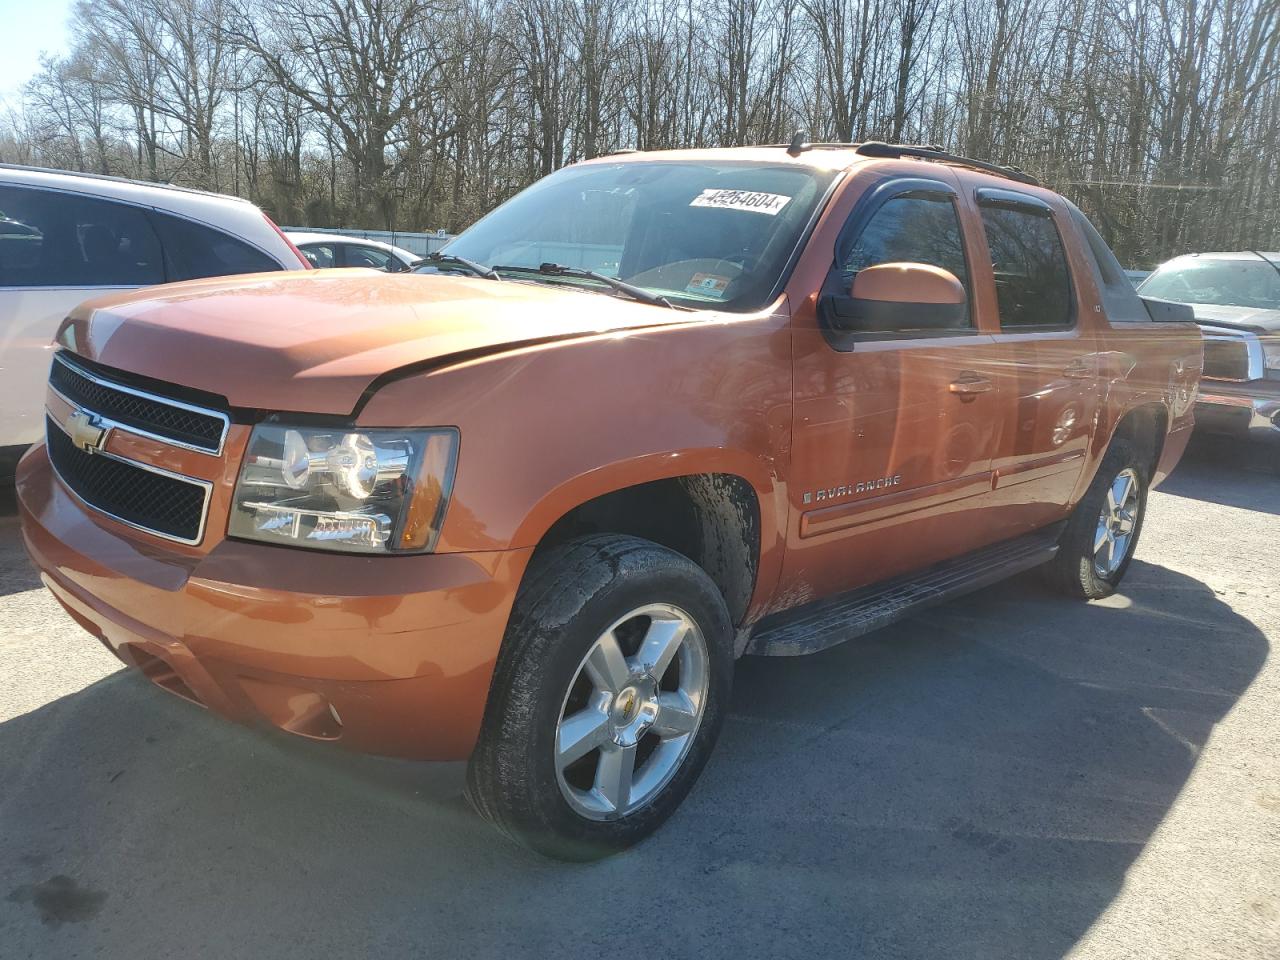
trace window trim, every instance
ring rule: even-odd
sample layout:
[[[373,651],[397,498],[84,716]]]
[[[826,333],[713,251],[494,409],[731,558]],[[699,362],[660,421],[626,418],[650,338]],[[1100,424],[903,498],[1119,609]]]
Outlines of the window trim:
[[[1042,199],[1017,191],[995,188],[978,188],[975,192],[975,200],[988,260],[992,266],[992,291],[995,296],[997,329],[994,335],[1005,336],[1075,331],[1079,326],[1079,303],[1076,288],[1077,279],[1072,269],[1067,242],[1054,208]],[[999,297],[995,290],[994,261],[990,260],[992,249],[982,212],[984,207],[1021,213],[1048,221],[1055,231],[1062,254],[1063,265],[1066,271],[1069,302],[1066,322],[1059,324],[1034,324],[1005,326],[999,313]]]
[[[168,257],[155,225],[152,221],[151,214],[160,214],[201,226],[219,233],[228,238],[251,247],[278,265],[279,269],[286,272],[293,268],[291,264],[284,262],[280,257],[251,240],[231,233],[225,228],[174,209],[136,200],[107,196],[63,187],[29,183],[0,179],[0,187],[34,190],[56,194],[63,194],[127,206],[142,211],[159,242],[164,260],[165,283],[180,282],[169,277]],[[100,285],[67,284],[58,286],[0,287],[0,290],[63,290],[78,289],[101,290],[134,290],[148,285],[128,284]],[[153,184],[157,188],[168,187],[164,184]],[[187,188],[173,188],[183,190]]]
[[[966,291],[969,326],[963,329],[946,330],[892,331],[858,333],[833,329],[826,321],[825,311],[819,309],[819,326],[829,346],[839,352],[853,352],[858,343],[879,342],[910,342],[922,340],[976,337],[982,334],[977,322],[973,292],[974,281],[973,266],[968,253],[966,232],[959,191],[948,182],[930,177],[893,175],[870,185],[856,202],[838,233],[833,249],[832,261],[823,280],[818,302],[828,295],[826,291],[833,274],[845,272],[839,267],[854,241],[883,207],[893,200],[912,194],[950,203],[959,233],[967,278],[963,283]]]
[[[783,295],[802,256],[807,249],[820,221],[830,206],[846,179],[848,171],[843,170],[835,172],[823,196],[816,202],[808,222],[798,236],[795,245],[786,259],[775,283],[761,306],[755,312],[770,308]],[[733,313],[738,311],[727,311]]]

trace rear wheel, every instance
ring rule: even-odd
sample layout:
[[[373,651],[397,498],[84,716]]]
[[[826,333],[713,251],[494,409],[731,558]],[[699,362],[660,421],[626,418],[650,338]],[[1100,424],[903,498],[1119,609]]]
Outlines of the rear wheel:
[[[609,535],[574,540],[537,558],[518,595],[495,674],[480,739],[468,769],[468,796],[481,814],[518,841],[542,853],[566,859],[591,859],[625,848],[652,832],[673,812],[694,783],[717,738],[732,679],[732,629],[722,596],[704,572],[685,557],[638,538]]]
[[[1129,567],[1141,530],[1147,498],[1148,480],[1145,466],[1140,462],[1133,444],[1123,438],[1113,441],[1089,489],[1073,512],[1062,535],[1058,554],[1046,569],[1051,583],[1067,594],[1085,599],[1098,599],[1112,595]]]

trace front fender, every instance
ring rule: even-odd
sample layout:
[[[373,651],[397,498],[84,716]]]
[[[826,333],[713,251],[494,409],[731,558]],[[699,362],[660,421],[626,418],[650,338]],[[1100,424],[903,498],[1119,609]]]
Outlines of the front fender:
[[[760,507],[762,574],[765,556],[786,527],[785,481],[791,430],[791,379],[790,340],[786,317],[779,314],[707,321],[538,346],[400,380],[379,389],[360,414],[361,425],[455,426],[461,437],[455,486],[437,548],[441,552],[512,549],[534,546],[551,526],[575,506],[611,491],[651,481],[702,473],[731,474],[743,478],[755,490]]]

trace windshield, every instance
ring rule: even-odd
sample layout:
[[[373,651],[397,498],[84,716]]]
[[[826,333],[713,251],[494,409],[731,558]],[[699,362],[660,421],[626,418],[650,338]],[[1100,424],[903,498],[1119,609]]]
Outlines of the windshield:
[[[1247,307],[1266,309],[1280,309],[1280,268],[1265,260],[1198,259],[1176,261],[1157,270],[1141,287],[1141,295],[1186,303]]]
[[[779,281],[802,234],[836,174],[787,164],[747,163],[699,164],[675,162],[629,162],[571,167],[544,178],[488,215],[447,245],[445,252],[488,267],[537,267],[545,262],[605,274],[685,306],[747,312],[764,306]],[[599,281],[578,277],[552,277],[512,271],[507,277],[606,289]],[[418,268],[422,270],[449,269],[441,263]]]

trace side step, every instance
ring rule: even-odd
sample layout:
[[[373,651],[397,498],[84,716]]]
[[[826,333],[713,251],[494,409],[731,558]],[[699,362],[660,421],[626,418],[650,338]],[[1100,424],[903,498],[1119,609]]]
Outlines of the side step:
[[[1005,579],[1014,574],[1051,560],[1057,552],[1062,523],[973,552],[911,574],[766,616],[755,625],[745,653],[768,656],[795,656],[813,653],[879,629],[933,605]]]

